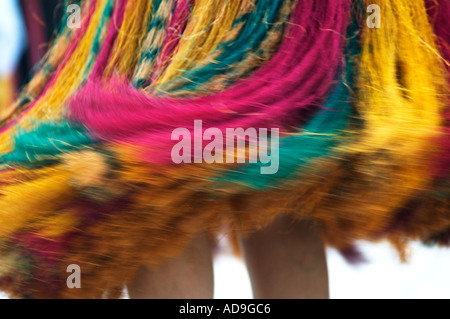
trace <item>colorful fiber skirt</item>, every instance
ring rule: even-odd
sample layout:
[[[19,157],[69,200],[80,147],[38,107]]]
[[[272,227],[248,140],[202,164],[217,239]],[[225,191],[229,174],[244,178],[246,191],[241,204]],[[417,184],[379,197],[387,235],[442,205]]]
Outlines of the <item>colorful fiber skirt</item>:
[[[428,244],[450,245],[450,136],[449,117],[450,0],[90,0],[66,2],[68,12],[61,23],[61,29],[30,83],[23,90],[15,103],[0,119],[0,287],[12,297],[49,298],[82,298],[118,297],[125,283],[132,279],[141,264],[159,264],[166,258],[177,255],[197,232],[206,231],[213,236],[227,232],[256,232],[282,213],[318,226],[327,245],[338,249],[351,260],[358,240],[389,240],[401,253],[410,241],[418,240]],[[82,271],[82,289],[67,288],[68,266],[76,264]]]

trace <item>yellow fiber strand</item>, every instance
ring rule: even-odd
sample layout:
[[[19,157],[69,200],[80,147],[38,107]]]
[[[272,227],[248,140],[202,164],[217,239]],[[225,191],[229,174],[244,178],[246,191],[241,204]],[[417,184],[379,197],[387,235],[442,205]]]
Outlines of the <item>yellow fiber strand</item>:
[[[10,111],[11,104],[13,100],[14,92],[14,88],[13,81],[12,77],[8,76],[5,76],[0,78],[0,120],[6,116]]]
[[[155,81],[155,86],[157,87],[177,77],[186,69],[192,69],[193,65],[209,56],[217,47],[226,35],[228,35],[237,16],[241,8],[242,0],[200,0],[195,3],[191,19],[189,21],[183,36],[180,41],[178,51],[173,58],[172,62],[167,68],[160,78]]]
[[[152,0],[136,0],[132,1],[128,1],[125,10],[123,22],[119,31],[118,37],[115,43],[112,55],[104,75],[108,76],[115,72],[120,75],[128,75],[132,73],[138,61],[138,55],[136,54],[142,46],[144,38],[146,34],[148,23],[151,17],[152,4]]]
[[[46,168],[39,171],[41,177],[31,182],[27,182],[3,187],[0,194],[0,206],[2,210],[0,217],[0,237],[5,237],[18,230],[32,220],[36,220],[46,215],[54,212],[58,210],[58,206],[71,197],[74,193],[68,183],[69,173],[61,168]]]
[[[428,137],[435,136],[440,122],[439,112],[442,106],[439,100],[439,95],[445,85],[442,64],[436,52],[435,40],[428,20],[423,1],[391,1],[378,1],[385,22],[380,29],[365,28],[363,48],[360,70],[358,110],[364,120],[369,138],[366,144],[373,148],[382,147],[393,140],[391,138],[404,138],[411,142]],[[394,151],[403,151],[407,153],[416,153],[405,143],[395,143],[401,148]]]

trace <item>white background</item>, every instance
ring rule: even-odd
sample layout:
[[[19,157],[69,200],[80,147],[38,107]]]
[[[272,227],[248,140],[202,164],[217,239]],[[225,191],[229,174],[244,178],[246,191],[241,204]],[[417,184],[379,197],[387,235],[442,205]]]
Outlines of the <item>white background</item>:
[[[369,262],[358,266],[350,265],[344,260],[336,250],[327,249],[327,253],[330,287],[330,297],[334,299],[347,299],[386,298],[390,299],[407,298],[434,298],[445,299],[450,298],[450,249],[426,247],[417,243],[411,245],[411,257],[408,264],[401,263],[396,252],[386,243],[379,244],[361,243],[359,247]],[[251,298],[251,288],[244,265],[238,260],[232,256],[220,255],[215,262],[215,279],[216,285],[215,298]]]

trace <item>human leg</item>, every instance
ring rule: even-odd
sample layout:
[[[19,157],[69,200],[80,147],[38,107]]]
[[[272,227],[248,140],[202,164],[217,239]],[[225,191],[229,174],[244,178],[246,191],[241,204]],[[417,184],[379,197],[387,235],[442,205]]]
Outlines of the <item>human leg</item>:
[[[211,251],[208,237],[206,233],[200,233],[195,237],[179,256],[169,259],[163,264],[155,268],[143,265],[139,270],[135,278],[128,286],[128,290],[130,298],[135,299],[208,299],[213,297],[213,271]]]
[[[317,229],[313,226],[305,222],[298,222],[288,216],[280,215],[269,226],[253,234],[240,236],[240,243],[247,266],[252,284],[254,299],[275,299],[279,298],[294,299],[325,299],[329,298],[327,265],[324,245]]]

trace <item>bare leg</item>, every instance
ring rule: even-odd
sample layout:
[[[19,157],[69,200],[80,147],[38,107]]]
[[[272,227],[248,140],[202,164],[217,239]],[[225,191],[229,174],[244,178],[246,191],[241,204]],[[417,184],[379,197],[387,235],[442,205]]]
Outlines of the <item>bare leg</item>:
[[[188,247],[186,247],[182,254],[173,259],[171,259],[156,269],[150,268],[146,266],[142,266],[133,282],[127,286],[130,298],[135,299],[207,299],[213,298],[213,270],[211,252],[208,238],[206,234],[202,233],[194,238]]]
[[[314,227],[304,222],[298,222],[287,216],[278,216],[273,223],[266,228],[247,236],[241,236],[240,242],[251,280],[254,298],[259,299],[325,299],[329,298],[327,266],[324,245],[318,232]]]

